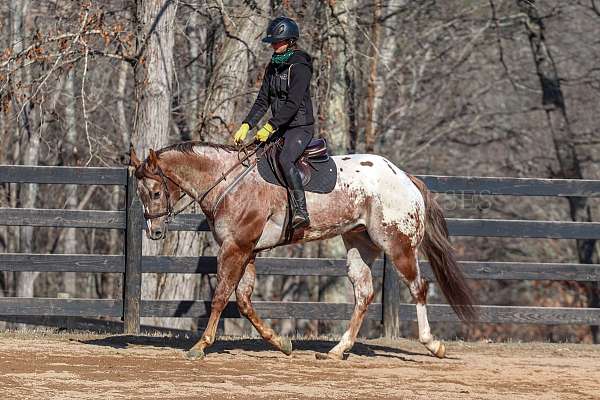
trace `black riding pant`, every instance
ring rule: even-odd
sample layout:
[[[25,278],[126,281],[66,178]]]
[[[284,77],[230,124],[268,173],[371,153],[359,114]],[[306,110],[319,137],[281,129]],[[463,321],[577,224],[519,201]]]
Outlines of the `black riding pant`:
[[[284,144],[279,156],[279,163],[288,187],[291,189],[293,195],[291,198],[296,209],[304,210],[306,213],[306,206],[304,192],[301,175],[295,165],[295,163],[302,154],[312,139],[314,131],[314,125],[308,125],[306,126],[291,127],[280,133],[284,136]]]
[[[314,125],[290,127],[280,133],[284,138],[284,144],[279,156],[279,162],[282,170],[286,172],[291,168],[295,168],[295,163],[302,154],[312,139],[314,134]]]

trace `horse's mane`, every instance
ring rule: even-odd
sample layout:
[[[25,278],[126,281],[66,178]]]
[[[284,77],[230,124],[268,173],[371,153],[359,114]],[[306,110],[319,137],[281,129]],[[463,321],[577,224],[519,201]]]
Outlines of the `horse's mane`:
[[[157,155],[161,154],[168,151],[178,151],[184,153],[194,153],[194,147],[198,146],[201,147],[209,147],[230,152],[238,151],[240,147],[233,145],[221,144],[199,141],[186,141],[167,146],[158,150]]]

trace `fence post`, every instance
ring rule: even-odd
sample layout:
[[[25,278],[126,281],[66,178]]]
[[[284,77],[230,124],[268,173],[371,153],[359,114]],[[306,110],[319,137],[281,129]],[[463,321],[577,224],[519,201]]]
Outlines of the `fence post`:
[[[395,338],[400,337],[400,330],[401,326],[400,315],[400,305],[401,295],[400,297],[401,284],[400,277],[392,262],[391,263],[384,254],[383,292],[382,295],[382,305],[384,336],[387,338]]]
[[[139,334],[140,330],[141,284],[142,278],[141,270],[142,250],[142,208],[137,194],[136,187],[135,169],[132,167],[128,167],[128,172],[126,194],[126,206],[125,259],[125,270],[123,282],[123,307],[124,333],[129,334]]]

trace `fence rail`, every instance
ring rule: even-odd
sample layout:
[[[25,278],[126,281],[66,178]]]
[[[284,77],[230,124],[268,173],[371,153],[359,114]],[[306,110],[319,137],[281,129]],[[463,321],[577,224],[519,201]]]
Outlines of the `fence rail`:
[[[525,220],[474,219],[454,218],[447,218],[449,232],[453,236],[521,237],[528,238],[581,239],[600,239],[600,223],[590,222],[569,222]],[[2,221],[4,225],[50,227],[87,228],[126,229],[126,211],[105,211],[42,209],[2,208]],[[203,215],[193,214],[178,214],[168,228],[172,231],[209,231],[209,226]]]
[[[556,179],[489,177],[470,177],[426,175],[416,175],[425,182],[431,191],[439,193],[478,193],[490,195],[580,197],[600,197],[600,180]],[[38,166],[0,165],[0,182],[23,183],[57,184],[100,185],[127,185],[127,168],[117,167],[108,168],[100,167],[72,167]]]
[[[124,275],[124,291],[122,299],[80,299],[0,298],[0,316],[32,316],[123,317],[127,333],[138,333],[140,316],[171,317],[208,317],[210,302],[206,300],[149,301],[141,299],[141,277],[143,273],[176,273],[209,274],[216,272],[216,257],[200,257],[142,256],[141,247],[143,218],[135,190],[135,181],[131,168],[95,168],[0,166],[0,183],[78,184],[83,185],[120,185],[126,188],[126,207],[122,211],[0,208],[0,225],[52,227],[121,229],[125,231],[125,251],[123,255],[0,254],[0,271],[78,272],[119,273]],[[600,180],[565,180],[432,176],[420,176],[432,191],[440,193],[523,196],[600,197]],[[454,236],[468,236],[579,239],[600,239],[600,223],[515,220],[448,218],[449,233]],[[600,264],[463,261],[458,264],[469,279],[514,280],[564,280],[585,282],[600,281]],[[574,324],[600,325],[600,309],[581,308],[527,307],[477,305],[481,323]],[[373,278],[383,280],[382,303],[371,304],[366,318],[383,322],[386,334],[394,335],[401,321],[416,320],[415,305],[398,303],[397,295],[400,283],[395,271],[382,260],[376,260],[372,269]],[[345,259],[257,258],[257,260],[257,273],[261,275],[346,276]],[[349,319],[354,304],[302,302],[257,302],[256,308],[263,318]],[[174,230],[208,230],[208,224],[202,215],[183,214],[177,216],[170,227]],[[448,305],[434,304],[428,307],[430,321],[456,322],[457,318]],[[223,315],[228,318],[238,318],[239,314],[234,303],[229,303]],[[424,279],[433,281],[434,277],[428,262],[421,262]]]
[[[67,299],[45,298],[3,298],[0,302],[0,315],[13,316],[47,316],[122,317],[123,301],[114,299]],[[496,306],[475,306],[479,316],[479,322],[483,323],[544,324],[548,325],[571,324],[597,325],[600,318],[600,309],[586,308],[497,306]],[[287,302],[257,301],[252,303],[261,317],[271,319],[286,319],[290,318],[332,320],[349,320],[355,305],[346,303]],[[210,313],[210,300],[163,300],[157,301],[141,300],[140,316],[208,318]],[[428,306],[428,320],[434,322],[459,322],[458,318],[447,304],[433,304]],[[406,321],[416,321],[416,312],[414,304],[398,303],[399,320]],[[379,321],[383,320],[383,305],[379,303],[372,303],[365,318]],[[241,318],[235,302],[229,302],[223,314],[223,318]]]
[[[550,280],[587,282],[600,281],[600,264],[556,263],[510,262],[460,261],[459,265],[467,278],[475,280]],[[5,253],[0,255],[0,271],[75,272],[106,273],[125,273],[125,255],[77,255]],[[309,258],[294,258],[258,257],[256,265],[258,275],[313,276],[347,277],[346,259]],[[207,256],[197,257],[142,256],[141,273],[150,273],[215,274],[217,269],[216,257]],[[429,282],[435,279],[428,261],[420,262],[421,273]],[[372,277],[383,278],[383,260],[379,259],[372,265]]]

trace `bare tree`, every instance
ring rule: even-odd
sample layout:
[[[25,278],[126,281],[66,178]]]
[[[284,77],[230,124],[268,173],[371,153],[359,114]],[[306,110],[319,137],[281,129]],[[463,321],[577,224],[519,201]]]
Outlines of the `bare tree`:
[[[140,155],[151,148],[156,149],[164,147],[169,141],[171,109],[171,102],[173,90],[174,62],[174,24],[178,1],[169,1],[154,0],[150,1],[137,1],[135,16],[138,34],[134,70],[136,111],[132,134],[132,142]],[[150,299],[192,298],[194,291],[194,278],[186,275],[144,274],[142,288],[142,297]],[[157,243],[144,239],[143,247],[145,254],[197,254],[197,247],[192,240],[182,239],[194,235],[192,232],[171,234],[164,243]],[[164,324],[177,328],[190,326],[190,322],[182,319],[169,319],[161,321],[154,318],[149,318],[145,321],[155,324]]]

